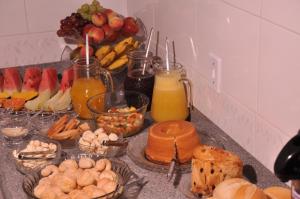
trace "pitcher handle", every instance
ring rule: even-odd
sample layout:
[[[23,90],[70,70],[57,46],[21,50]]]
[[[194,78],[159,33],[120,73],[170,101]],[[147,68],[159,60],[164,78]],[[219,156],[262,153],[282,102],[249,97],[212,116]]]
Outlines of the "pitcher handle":
[[[184,83],[185,90],[186,92],[186,96],[188,103],[188,107],[191,109],[189,110],[193,110],[193,100],[192,85],[191,81],[187,78],[181,78],[182,79],[178,80]]]
[[[110,91],[113,92],[114,90],[114,85],[112,77],[109,71],[100,67],[100,74],[103,74],[105,77],[106,81],[108,81],[110,85]]]

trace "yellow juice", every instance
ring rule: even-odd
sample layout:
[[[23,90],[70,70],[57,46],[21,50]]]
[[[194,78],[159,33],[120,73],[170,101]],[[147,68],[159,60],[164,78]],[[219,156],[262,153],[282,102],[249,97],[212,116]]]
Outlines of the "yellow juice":
[[[90,78],[79,78],[75,80],[74,79],[73,85],[71,91],[72,104],[74,109],[76,113],[78,113],[81,118],[86,119],[90,119],[93,117],[92,116],[87,106],[87,101],[89,98],[98,94],[106,92],[106,88],[102,81],[98,79]],[[103,102],[102,105],[98,104],[99,108],[103,106]]]
[[[182,82],[180,82],[181,75],[177,71],[169,74],[157,74],[155,77],[155,82],[153,92],[152,104],[151,109],[151,115],[153,119],[157,122],[172,120],[185,120],[188,116],[188,111],[186,94],[184,86]]]

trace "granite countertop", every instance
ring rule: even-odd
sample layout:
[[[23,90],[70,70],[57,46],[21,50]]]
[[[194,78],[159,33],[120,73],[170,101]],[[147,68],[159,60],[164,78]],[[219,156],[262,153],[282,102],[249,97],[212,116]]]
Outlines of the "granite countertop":
[[[195,125],[198,131],[207,133],[210,136],[214,138],[228,150],[233,152],[240,156],[240,157],[244,163],[244,174],[247,179],[263,188],[265,187],[277,185],[286,186],[282,183],[273,174],[246,151],[219,128],[197,110],[192,111],[192,121]],[[176,199],[187,198],[189,195],[188,190],[190,181],[189,181],[191,174],[182,174],[181,179],[175,179],[176,177],[170,181],[167,181],[166,174],[149,171],[139,167],[126,155],[120,158],[127,163],[134,173],[141,177],[144,176],[147,181],[148,181],[140,193],[138,198],[144,199],[148,198],[163,199],[169,198]],[[3,144],[0,147],[1,154],[0,159],[0,191],[3,190],[2,195],[0,192],[0,199],[4,198],[11,199],[25,199],[26,196],[22,189],[22,184],[23,176],[15,169],[13,163],[8,159],[9,151]],[[73,150],[68,148],[67,152]],[[146,129],[144,131],[140,133],[146,133]],[[139,134],[135,136],[142,136]]]

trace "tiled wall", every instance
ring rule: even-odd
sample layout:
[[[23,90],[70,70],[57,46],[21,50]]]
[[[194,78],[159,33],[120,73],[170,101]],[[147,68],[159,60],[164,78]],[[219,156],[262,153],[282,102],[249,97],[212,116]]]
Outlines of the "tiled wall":
[[[159,31],[163,39],[167,36],[176,42],[178,58],[186,67],[194,85],[195,103],[198,108],[270,169],[273,170],[274,161],[280,149],[298,130],[300,122],[300,63],[299,59],[300,45],[300,26],[299,19],[300,1],[296,0],[190,0],[166,0],[162,1],[156,0],[128,0],[128,13],[140,16],[144,20],[148,27],[152,26]],[[221,93],[216,93],[209,85],[209,52],[222,58]]]
[[[58,30],[60,20],[77,10],[78,7],[84,3],[91,3],[93,0],[0,0],[0,68],[3,67],[19,65],[24,65],[48,62],[59,61],[61,53],[65,45],[64,41],[56,36],[56,31]],[[127,2],[118,0],[100,0],[101,4],[105,7],[110,7],[122,14],[126,15],[127,11]]]

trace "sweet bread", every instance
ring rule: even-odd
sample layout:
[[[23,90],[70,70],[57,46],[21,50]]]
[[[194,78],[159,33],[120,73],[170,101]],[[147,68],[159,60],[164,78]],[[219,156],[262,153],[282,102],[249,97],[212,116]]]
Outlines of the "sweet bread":
[[[227,179],[234,178],[242,176],[242,172],[243,164],[239,157],[228,151],[217,148],[210,146],[203,145],[195,148],[193,153],[192,166],[192,180],[191,191],[198,194],[202,196],[206,196],[211,195],[216,186],[221,182]]]

